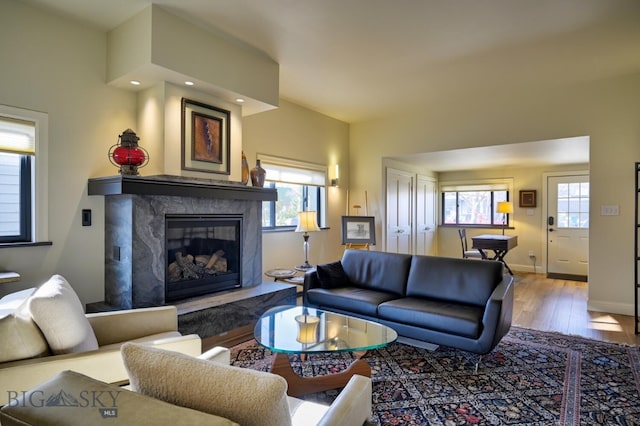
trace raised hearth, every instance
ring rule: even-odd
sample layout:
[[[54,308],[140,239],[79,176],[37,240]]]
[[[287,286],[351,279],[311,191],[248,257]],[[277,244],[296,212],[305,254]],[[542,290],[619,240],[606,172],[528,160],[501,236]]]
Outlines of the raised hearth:
[[[105,195],[105,304],[121,309],[126,309],[161,305],[165,304],[165,283],[168,264],[166,242],[166,216],[208,216],[212,214],[237,216],[242,222],[241,267],[241,288],[258,286],[262,281],[262,201],[277,200],[276,189],[248,187],[241,184],[172,176],[160,175],[147,177],[133,176],[120,176],[90,179],[88,186],[89,195]]]
[[[186,300],[176,304],[178,311],[178,329],[183,334],[198,334],[202,339],[218,335],[253,323],[267,310],[276,306],[296,304],[296,286],[279,282],[270,281],[254,287],[224,291],[208,297],[199,297]]]

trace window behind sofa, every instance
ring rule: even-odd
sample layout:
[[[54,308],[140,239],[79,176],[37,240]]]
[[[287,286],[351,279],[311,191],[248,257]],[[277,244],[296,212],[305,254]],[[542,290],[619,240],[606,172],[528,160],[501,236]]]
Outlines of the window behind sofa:
[[[497,202],[510,200],[511,186],[508,181],[502,182],[484,182],[450,183],[441,185],[442,203],[442,225],[496,226],[503,224],[503,215],[496,212]],[[507,215],[507,227],[509,224],[509,215]]]
[[[277,188],[278,196],[278,201],[272,202],[263,202],[262,224],[264,230],[288,230],[297,227],[297,212],[314,210],[318,213],[317,222],[321,227],[325,225],[327,167],[323,165],[259,154],[257,158],[261,160],[261,166],[266,170],[265,187]]]

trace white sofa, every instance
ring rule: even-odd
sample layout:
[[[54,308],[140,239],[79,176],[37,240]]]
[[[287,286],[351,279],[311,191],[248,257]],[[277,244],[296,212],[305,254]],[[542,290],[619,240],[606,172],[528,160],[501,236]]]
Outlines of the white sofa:
[[[0,406],[5,405],[12,393],[25,391],[65,370],[72,370],[107,383],[121,383],[129,380],[120,353],[122,343],[130,341],[145,343],[166,349],[196,356],[200,354],[202,349],[201,339],[196,335],[181,335],[177,330],[177,309],[171,306],[87,314],[70,284],[60,275],[55,275],[37,289],[30,289],[11,294],[0,299]]]

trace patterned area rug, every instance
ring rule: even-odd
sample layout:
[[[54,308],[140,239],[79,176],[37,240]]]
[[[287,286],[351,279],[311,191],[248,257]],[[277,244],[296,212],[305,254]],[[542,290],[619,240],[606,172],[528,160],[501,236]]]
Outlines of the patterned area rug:
[[[512,327],[511,331],[493,351],[484,357],[478,373],[474,374],[475,355],[443,346],[432,351],[398,343],[367,353],[364,357],[372,368],[373,396],[373,423],[384,425],[640,425],[640,348],[602,342],[571,336]],[[297,356],[290,357],[294,370],[305,377],[339,371],[352,361],[352,354],[315,354],[302,363]],[[232,347],[232,364],[265,371],[269,369],[272,353],[252,341]],[[308,399],[330,404],[340,390],[308,395]]]

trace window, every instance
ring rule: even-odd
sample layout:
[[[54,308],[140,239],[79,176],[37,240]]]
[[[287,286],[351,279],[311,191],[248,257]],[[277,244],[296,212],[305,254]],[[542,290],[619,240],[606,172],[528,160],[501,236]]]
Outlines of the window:
[[[26,242],[31,241],[31,201],[32,197],[31,170],[32,159],[35,153],[35,123],[0,116],[0,242]]]
[[[451,184],[441,185],[442,199],[442,225],[494,226],[509,225],[509,215],[504,215],[496,212],[498,202],[510,200],[511,184],[506,183]]]
[[[0,244],[14,244],[31,243],[45,240],[47,231],[46,222],[46,145],[42,143],[46,140],[47,118],[46,114],[0,105]],[[36,214],[36,205],[43,210]]]
[[[557,228],[589,228],[589,182],[577,182],[575,183],[559,183],[557,187]]]
[[[278,202],[263,202],[262,223],[263,229],[291,229],[297,226],[297,215],[299,211],[310,210],[318,211],[317,223],[323,227],[325,223],[326,189],[327,175],[326,166],[263,155],[257,156],[261,161],[261,165],[266,171],[265,187],[277,188],[278,196]]]

